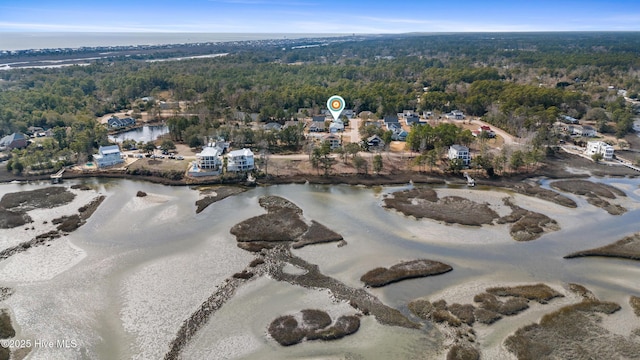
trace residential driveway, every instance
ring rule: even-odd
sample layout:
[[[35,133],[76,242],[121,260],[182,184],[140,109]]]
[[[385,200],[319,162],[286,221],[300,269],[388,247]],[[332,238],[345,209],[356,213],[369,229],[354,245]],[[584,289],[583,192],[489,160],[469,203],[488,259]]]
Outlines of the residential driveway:
[[[515,145],[519,144],[519,143],[514,136],[501,129],[483,121],[476,119],[474,119],[469,122],[471,123],[478,124],[481,126],[489,126],[497,135],[501,136],[504,140],[505,145]]]
[[[349,120],[350,136],[350,141],[353,143],[360,143],[361,139],[359,132],[359,130],[361,119],[357,118],[353,118]]]

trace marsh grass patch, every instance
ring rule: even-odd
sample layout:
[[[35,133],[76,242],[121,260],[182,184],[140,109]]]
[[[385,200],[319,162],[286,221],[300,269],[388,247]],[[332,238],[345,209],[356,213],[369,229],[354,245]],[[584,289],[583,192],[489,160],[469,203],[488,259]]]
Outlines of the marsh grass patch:
[[[636,234],[629,236],[615,242],[615,243],[598,248],[576,252],[563,257],[567,259],[571,258],[595,256],[611,257],[635,260],[640,260],[640,233],[636,233]]]
[[[632,296],[631,296],[629,301],[630,305],[634,311],[634,312],[636,316],[640,317],[640,297]]]
[[[6,194],[0,200],[0,207],[7,209],[19,209],[26,211],[36,209],[53,208],[68,204],[75,198],[75,194],[69,191],[64,187],[48,187],[46,188]]]
[[[14,328],[13,328],[10,316],[6,309],[2,309],[4,310],[0,310],[0,339],[5,339],[14,337],[16,333]]]
[[[629,338],[613,333],[601,326],[601,319],[597,314],[611,314],[619,310],[620,306],[616,303],[586,300],[579,303],[566,306],[554,312],[544,315],[538,324],[532,324],[519,329],[505,340],[504,346],[520,360],[549,358],[560,359],[592,359],[637,358],[640,353],[640,343],[634,341]]]
[[[413,189],[397,192],[385,197],[383,207],[397,210],[407,216],[412,216],[419,219],[426,218],[447,223],[454,223],[462,225],[475,226],[480,226],[484,224],[490,224],[500,216],[487,204],[483,204],[477,203],[468,199],[456,196],[449,196],[442,198],[438,198],[437,194],[433,189],[425,188],[415,188]]]
[[[334,323],[329,314],[324,311],[315,309],[301,310],[301,322],[297,321],[295,316],[291,315],[282,316],[275,319],[270,325],[268,329],[269,334],[280,344],[284,346],[294,345],[300,342],[304,339],[310,340],[322,340],[326,341],[339,339],[357,332],[360,326],[360,320],[358,316],[352,315],[344,315],[339,317]]]
[[[511,296],[524,298],[528,300],[533,300],[543,304],[557,297],[562,297],[564,296],[545,284],[536,284],[534,285],[525,285],[509,287],[494,287],[486,289],[486,292],[498,296]]]
[[[620,205],[612,204],[604,199],[613,200],[619,197],[626,197],[626,194],[621,190],[611,185],[591,182],[586,180],[563,180],[553,182],[549,185],[553,188],[562,191],[567,192],[586,197],[588,203],[594,206],[602,208],[612,215],[620,215],[626,212],[628,210]]]
[[[480,360],[480,352],[476,349],[468,345],[456,344],[451,348],[447,354],[446,360]]]
[[[24,211],[16,210],[10,210],[0,207],[0,229],[9,229],[25,225],[25,224],[33,222],[32,218]]]
[[[401,263],[394,265],[387,269],[382,267],[374,269],[364,274],[360,280],[369,286],[378,287],[403,280],[413,278],[438,275],[451,271],[452,267],[443,263],[426,259],[421,259]]]

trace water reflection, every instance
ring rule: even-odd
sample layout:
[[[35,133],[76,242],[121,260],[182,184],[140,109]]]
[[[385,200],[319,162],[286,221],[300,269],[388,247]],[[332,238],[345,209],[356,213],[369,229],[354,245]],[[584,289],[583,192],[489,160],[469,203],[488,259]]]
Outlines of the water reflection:
[[[161,136],[169,133],[168,127],[163,125],[156,126],[143,126],[143,127],[130,130],[114,135],[109,135],[109,141],[121,143],[125,140],[133,140],[137,142],[146,142],[153,141],[157,139]]]

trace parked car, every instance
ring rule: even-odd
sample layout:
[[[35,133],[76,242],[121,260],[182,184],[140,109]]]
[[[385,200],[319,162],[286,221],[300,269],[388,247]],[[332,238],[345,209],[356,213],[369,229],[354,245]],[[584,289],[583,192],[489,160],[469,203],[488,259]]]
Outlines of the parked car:
[[[184,157],[182,156],[177,156],[176,159],[179,160],[184,160]]]

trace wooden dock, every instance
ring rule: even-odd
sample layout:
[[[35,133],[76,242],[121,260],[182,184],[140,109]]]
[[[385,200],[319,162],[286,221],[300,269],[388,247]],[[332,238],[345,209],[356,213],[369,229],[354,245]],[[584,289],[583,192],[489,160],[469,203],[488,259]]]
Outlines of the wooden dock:
[[[56,184],[62,181],[62,174],[64,173],[65,169],[64,167],[56,173],[51,175],[50,174],[51,182],[55,184]]]

